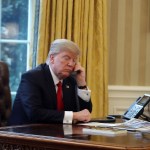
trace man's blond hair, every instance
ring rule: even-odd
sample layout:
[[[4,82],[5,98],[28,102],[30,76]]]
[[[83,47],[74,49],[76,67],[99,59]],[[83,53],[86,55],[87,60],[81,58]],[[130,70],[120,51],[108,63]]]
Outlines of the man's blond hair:
[[[53,54],[57,54],[61,52],[62,51],[70,51],[77,55],[77,56],[80,55],[80,50],[77,44],[67,39],[58,39],[54,40],[51,44],[48,56],[47,55],[46,63],[49,64],[50,60],[50,55]]]

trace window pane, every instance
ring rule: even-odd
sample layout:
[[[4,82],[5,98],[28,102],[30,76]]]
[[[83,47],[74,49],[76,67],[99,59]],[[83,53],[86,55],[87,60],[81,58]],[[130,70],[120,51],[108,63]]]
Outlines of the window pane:
[[[2,4],[1,21],[1,25],[2,27],[0,28],[1,30],[1,38],[4,39],[16,39],[25,40],[27,39],[28,27],[28,0],[2,0]]]
[[[17,90],[20,80],[21,74],[26,71],[27,57],[27,44],[8,43],[1,43],[0,46],[0,60],[4,61],[8,64],[10,73],[10,87],[12,92]]]

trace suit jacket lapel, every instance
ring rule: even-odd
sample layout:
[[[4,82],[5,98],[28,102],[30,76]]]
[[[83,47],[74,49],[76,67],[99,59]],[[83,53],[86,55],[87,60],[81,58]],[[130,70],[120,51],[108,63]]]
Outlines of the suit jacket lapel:
[[[44,75],[47,81],[45,87],[46,85],[46,87],[49,91],[49,97],[50,101],[52,101],[51,105],[52,103],[55,109],[56,107],[57,109],[57,105],[56,101],[57,103],[56,91],[53,79],[49,69],[49,66],[45,64],[44,69],[43,67],[44,71]]]

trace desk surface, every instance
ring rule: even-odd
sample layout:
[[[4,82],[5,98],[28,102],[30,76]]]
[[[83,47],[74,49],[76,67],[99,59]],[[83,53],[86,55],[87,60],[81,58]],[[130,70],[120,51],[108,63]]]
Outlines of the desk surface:
[[[114,137],[98,135],[90,135],[84,134],[83,135],[82,130],[84,126],[72,125],[64,125],[64,126],[60,124],[37,124],[33,125],[27,125],[10,127],[6,127],[0,128],[0,149],[12,150],[15,149],[26,149],[31,150],[29,149],[44,150],[68,150],[94,150],[103,149],[101,150],[109,149],[113,150],[114,149],[124,149],[133,150],[137,149],[142,150],[142,149],[146,150],[150,150],[150,139],[142,135],[141,133],[137,132],[130,132],[125,135],[114,136]],[[72,128],[73,132],[73,134],[64,134],[64,130],[63,132],[64,127],[67,129]]]

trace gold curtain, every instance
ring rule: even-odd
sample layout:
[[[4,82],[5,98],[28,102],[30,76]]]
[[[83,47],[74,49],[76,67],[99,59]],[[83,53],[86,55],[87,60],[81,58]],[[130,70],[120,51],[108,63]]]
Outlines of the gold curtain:
[[[107,115],[108,107],[108,97],[107,76],[108,72],[107,71],[107,62],[108,58],[107,57],[107,48],[106,17],[106,0],[40,0],[40,19],[39,30],[38,47],[37,64],[45,62],[49,49],[50,43],[54,40],[58,38],[64,38],[69,39],[75,42],[79,45],[82,54],[80,58],[81,64],[85,67],[87,75],[87,83],[92,91],[92,96],[93,108],[92,117],[101,117]]]

